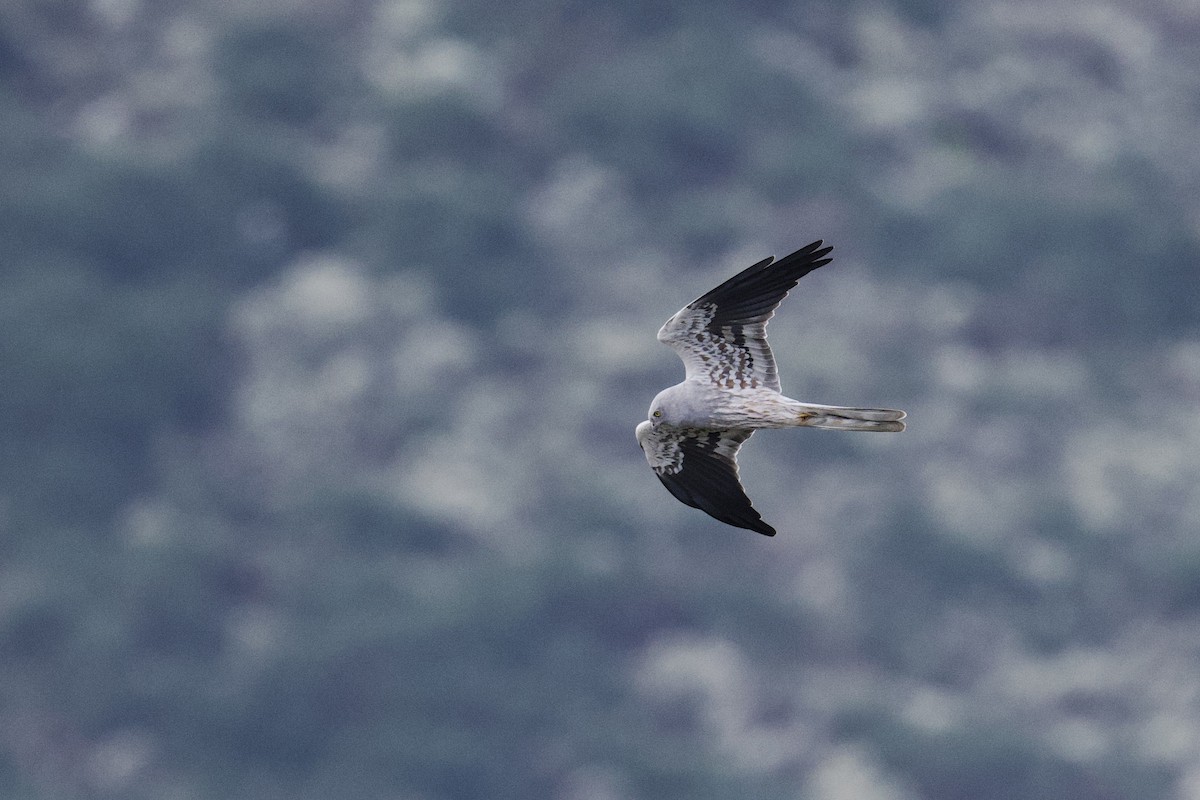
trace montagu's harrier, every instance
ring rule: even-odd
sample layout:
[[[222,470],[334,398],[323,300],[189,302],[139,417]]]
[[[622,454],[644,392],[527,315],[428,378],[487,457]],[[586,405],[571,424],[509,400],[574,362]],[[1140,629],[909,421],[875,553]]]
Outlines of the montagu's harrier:
[[[782,300],[805,274],[830,262],[828,248],[819,240],[776,262],[771,257],[760,261],[684,307],[663,325],[656,338],[674,349],[686,365],[686,380],[659,393],[650,405],[649,418],[636,427],[636,437],[653,471],[676,499],[730,525],[773,536],[776,532],[752,506],[738,478],[737,451],[757,428],[811,427],[841,430],[894,432],[904,430],[905,412],[897,410],[841,407],[803,403],[782,395],[776,364],[766,340],[765,326]]]

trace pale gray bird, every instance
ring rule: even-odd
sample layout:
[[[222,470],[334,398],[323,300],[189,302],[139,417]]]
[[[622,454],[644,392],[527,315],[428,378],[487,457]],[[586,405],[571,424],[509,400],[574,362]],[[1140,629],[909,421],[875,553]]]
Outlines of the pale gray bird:
[[[650,405],[649,418],[636,426],[636,437],[653,471],[676,499],[730,525],[772,536],[777,532],[755,511],[739,480],[736,456],[741,445],[759,428],[810,427],[858,431],[896,432],[904,430],[905,411],[816,405],[801,402],[782,395],[776,364],[766,340],[765,326],[788,291],[807,273],[830,262],[831,247],[822,248],[820,239],[775,263],[772,256],[760,261],[684,307],[663,325],[656,338],[674,349],[685,363],[686,380],[659,393]]]

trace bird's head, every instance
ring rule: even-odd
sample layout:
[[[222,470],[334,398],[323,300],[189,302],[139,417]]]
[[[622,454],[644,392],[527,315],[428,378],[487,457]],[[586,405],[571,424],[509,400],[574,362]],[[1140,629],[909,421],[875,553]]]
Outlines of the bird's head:
[[[679,425],[681,421],[679,404],[671,391],[676,387],[672,387],[659,393],[651,403],[648,413],[648,420],[655,429],[661,425]]]

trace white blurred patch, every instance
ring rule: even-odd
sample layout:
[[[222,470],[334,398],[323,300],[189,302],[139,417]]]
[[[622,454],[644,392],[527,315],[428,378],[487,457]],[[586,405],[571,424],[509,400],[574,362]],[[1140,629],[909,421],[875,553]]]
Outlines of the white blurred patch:
[[[309,167],[322,183],[342,192],[361,192],[370,191],[384,170],[387,151],[387,139],[384,127],[379,123],[359,122],[338,128],[328,140],[314,144]]]
[[[560,269],[573,275],[575,280],[596,284],[599,292],[618,292],[627,299],[645,292],[645,282],[663,274],[666,261],[638,244],[649,238],[618,173],[582,155],[563,157],[555,166],[548,179],[530,195],[524,210],[531,228],[556,254]],[[642,271],[641,281],[628,281],[613,272],[633,261]],[[675,311],[663,309],[663,319]],[[692,298],[678,299],[679,307]]]
[[[226,619],[226,640],[229,658],[235,660],[242,668],[251,668],[265,664],[279,651],[284,640],[284,621],[278,610],[264,603],[245,603],[231,610]]]
[[[616,769],[594,765],[585,765],[570,772],[562,782],[562,787],[556,796],[556,800],[626,800],[635,796],[623,773]]]
[[[700,716],[700,721],[722,755],[733,760],[742,769],[753,772],[764,772],[776,769],[794,759],[808,743],[808,733],[790,723],[764,724],[755,718],[754,711],[759,701],[755,669],[735,643],[725,639],[666,634],[647,645],[634,676],[635,686],[653,703],[668,705],[681,700],[691,702]]]
[[[975,154],[963,148],[948,146],[932,146],[915,149],[907,158],[880,172],[875,192],[881,201],[895,206],[917,211],[922,210],[949,190],[976,182],[979,178],[978,161]]]
[[[884,5],[865,6],[854,14],[853,36],[859,52],[865,62],[864,74],[892,74],[919,71],[929,64],[931,54],[936,51],[938,43],[932,32],[910,24],[907,20]]]
[[[863,122],[874,128],[896,128],[923,119],[927,113],[927,100],[923,86],[897,78],[881,78],[873,82],[864,84],[856,89],[851,101]]]
[[[76,124],[77,132],[80,138],[91,146],[100,147],[113,144],[128,132],[132,123],[133,111],[126,97],[110,93],[87,104],[80,110]]]
[[[281,315],[291,318],[296,325],[320,331],[344,327],[362,319],[371,306],[370,298],[371,288],[361,270],[349,262],[333,256],[312,256],[288,270],[276,288],[260,294],[256,302],[252,300],[243,304],[240,309],[239,321],[246,325],[262,328],[277,321]]]
[[[404,391],[414,386],[428,386],[444,379],[444,376],[465,370],[475,363],[478,353],[478,343],[475,335],[469,328],[448,319],[436,319],[425,323],[421,336],[406,337],[398,341],[392,355],[397,390]]]
[[[830,558],[808,558],[802,564],[793,584],[796,595],[806,608],[834,619],[844,614],[848,606],[854,602],[850,586],[840,561]]]
[[[818,763],[806,782],[805,800],[906,800],[915,796],[905,789],[896,778],[888,774],[884,769],[865,749],[850,744],[835,749]]]
[[[633,320],[597,319],[584,322],[571,331],[568,342],[574,357],[584,363],[610,371],[614,370],[623,371],[653,365],[665,356],[675,357],[654,337],[654,331],[645,330]]]
[[[96,15],[100,18],[109,26],[116,29],[125,27],[135,19],[140,10],[141,4],[140,0],[89,0]]]
[[[1190,708],[1177,706],[1159,710],[1141,723],[1139,732],[1140,750],[1148,758],[1158,762],[1195,763],[1195,757],[1200,751],[1200,730]]]
[[[431,95],[448,91],[460,92],[480,100],[494,100],[500,88],[496,85],[497,71],[489,64],[489,54],[464,39],[423,35],[419,25],[405,28],[405,17],[419,17],[423,12],[420,4],[406,3],[396,7],[404,9],[395,19],[386,14],[379,17],[383,24],[376,28],[364,54],[364,71],[368,79],[383,92],[395,96],[412,96]]]
[[[412,429],[414,418],[444,418],[463,391],[462,376],[476,364],[481,348],[474,331],[437,313],[429,284],[412,274],[370,277],[353,261],[329,255],[313,255],[295,264],[274,283],[247,296],[233,310],[230,328],[243,349],[246,369],[235,395],[235,439],[265,491],[297,492],[304,485],[332,483],[346,488],[378,484],[405,450],[405,443],[428,432]],[[461,468],[454,473],[460,478],[468,473]]]
[[[1178,782],[1175,796],[1176,800],[1200,800],[1200,766],[1190,765],[1184,769],[1183,773]]]
[[[920,686],[913,691],[903,705],[902,716],[908,723],[930,732],[941,733],[951,730],[960,724],[964,715],[965,702],[962,696],[941,688],[932,686]]]
[[[128,792],[139,777],[152,763],[157,748],[149,732],[138,729],[128,728],[110,734],[94,745],[88,755],[87,772],[90,786],[95,790],[107,794],[119,795]]]
[[[1031,502],[1028,482],[1021,476],[1006,472],[982,472],[963,468],[951,461],[933,463],[927,467],[923,476],[927,494],[927,505],[932,515],[949,531],[980,546],[993,546],[1009,532],[1027,526],[1032,508],[1037,506]]]
[[[936,377],[940,385],[957,392],[970,393],[977,391],[982,385],[987,375],[987,367],[979,352],[963,344],[949,344],[940,348],[934,356],[933,363]]]
[[[1108,50],[1130,65],[1140,64],[1153,58],[1159,38],[1147,16],[1130,14],[1117,3],[1096,2],[1084,4],[1051,4],[1017,0],[1013,2],[978,3],[973,14],[996,33],[1007,32],[1032,37],[1042,37],[1069,34],[1091,41],[1101,42]]]
[[[1168,377],[1180,384],[1182,388],[1191,392],[1196,397],[1200,397],[1200,341],[1191,340],[1177,343],[1172,347],[1167,356],[1167,363]]]
[[[1053,723],[1046,732],[1045,740],[1052,750],[1067,760],[1084,763],[1095,761],[1108,753],[1113,744],[1112,738],[1101,723],[1087,719],[1067,718]]]
[[[130,504],[126,510],[122,522],[122,528],[126,541],[136,546],[156,546],[164,544],[171,540],[175,534],[176,530],[183,527],[182,521],[178,518],[178,512],[164,500],[156,499],[143,499]]]
[[[727,729],[739,726],[746,714],[748,688],[746,684],[747,672],[745,660],[736,644],[725,639],[704,639],[679,636],[654,640],[647,648],[636,676],[637,687],[651,696],[668,698],[693,693],[703,697],[706,717],[713,727]]]
[[[537,498],[543,449],[555,453],[560,446],[553,440],[554,426],[548,426],[548,436],[539,432],[527,434],[521,425],[525,415],[537,412],[519,386],[481,380],[471,383],[469,390],[443,404],[442,430],[422,433],[411,446],[403,448],[388,468],[378,489],[395,494],[401,501],[425,512],[430,516],[456,525],[512,553],[528,545],[529,530],[521,521],[529,518]]]
[[[1090,425],[1078,426],[1069,438],[1064,459],[1065,481],[1072,505],[1086,525],[1099,531],[1110,532],[1132,529],[1155,531],[1161,536],[1172,529],[1188,539],[1200,514],[1200,485],[1195,478],[1200,472],[1200,419],[1191,403],[1175,407],[1160,408],[1118,419],[1095,418]]]
[[[980,301],[980,292],[967,284],[939,284],[931,287],[925,287],[925,294],[918,307],[916,315],[932,333],[940,335],[950,335],[958,333],[970,320]]]
[[[1020,572],[1034,584],[1043,588],[1050,588],[1064,585],[1075,575],[1076,569],[1074,561],[1069,553],[1060,545],[1038,539],[1031,539],[1020,548],[1015,557],[1016,565]]]
[[[446,436],[433,439],[424,447],[412,453],[406,463],[398,464],[394,477],[404,501],[436,518],[461,524],[478,531],[495,530],[501,521],[510,520],[523,500],[521,486],[502,453],[490,447],[488,441],[458,436]]]
[[[386,0],[375,5],[374,28],[389,35],[399,37],[424,35],[436,20],[435,5],[425,0]]]

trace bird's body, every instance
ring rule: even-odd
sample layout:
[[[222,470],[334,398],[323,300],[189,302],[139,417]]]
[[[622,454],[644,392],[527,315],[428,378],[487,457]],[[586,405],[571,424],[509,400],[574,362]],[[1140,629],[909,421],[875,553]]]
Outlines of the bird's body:
[[[729,524],[769,535],[776,533],[753,508],[738,479],[736,454],[756,428],[811,427],[879,432],[904,430],[904,411],[830,406],[799,402],[782,394],[774,357],[766,341],[765,326],[784,297],[803,275],[831,261],[819,240],[777,262],[770,258],[759,262],[678,311],[660,330],[657,338],[674,349],[685,363],[686,380],[659,393],[652,402],[648,419],[637,426],[635,433],[652,469],[675,498]]]

